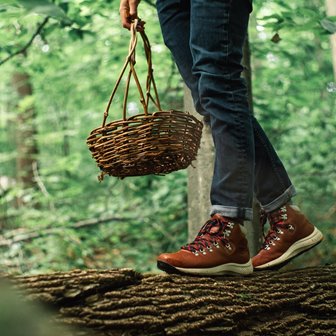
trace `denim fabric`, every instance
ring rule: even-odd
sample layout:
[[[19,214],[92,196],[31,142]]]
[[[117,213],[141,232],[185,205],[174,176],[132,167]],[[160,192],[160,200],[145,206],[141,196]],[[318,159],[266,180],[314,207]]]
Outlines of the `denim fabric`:
[[[211,214],[219,213],[225,216],[250,220],[252,216],[252,208],[253,192],[266,211],[273,211],[290,200],[295,193],[295,189],[273,147],[256,119],[251,115],[248,105],[246,83],[240,76],[243,69],[241,64],[243,43],[246,36],[249,17],[252,7],[251,0],[157,0],[157,6],[160,23],[165,43],[171,51],[180,72],[192,95],[197,112],[210,119],[210,124],[215,147],[215,163],[210,198],[212,206]]]

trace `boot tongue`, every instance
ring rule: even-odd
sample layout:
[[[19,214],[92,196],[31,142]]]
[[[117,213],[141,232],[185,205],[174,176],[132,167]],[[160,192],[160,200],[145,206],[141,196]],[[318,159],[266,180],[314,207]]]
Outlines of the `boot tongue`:
[[[209,232],[211,234],[215,234],[219,232],[219,226],[217,223],[215,226],[211,227],[211,228]]]
[[[223,223],[227,222],[227,219],[224,217],[218,214],[214,214],[211,219],[212,219],[213,222],[212,225],[208,231],[209,234],[216,234],[221,232],[219,231],[223,231],[225,224]]]

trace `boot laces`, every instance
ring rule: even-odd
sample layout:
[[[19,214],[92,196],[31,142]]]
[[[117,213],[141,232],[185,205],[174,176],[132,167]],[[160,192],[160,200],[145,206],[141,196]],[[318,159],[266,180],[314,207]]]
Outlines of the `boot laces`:
[[[289,229],[293,228],[291,224],[286,223],[287,218],[287,212],[286,205],[268,214],[262,210],[260,217],[264,239],[264,242],[262,248],[266,249],[266,250],[270,249],[270,245],[274,245],[274,240],[280,240],[278,235],[283,233],[282,229]],[[267,221],[267,217],[270,224],[270,228],[266,235],[264,233],[264,227]]]
[[[235,223],[223,217],[222,219],[216,218],[212,218],[205,223],[197,235],[194,241],[188,244],[181,247],[181,249],[187,250],[194,253],[194,254],[198,255],[198,252],[205,254],[205,249],[208,249],[211,253],[213,247],[219,248],[219,242],[221,242],[226,246],[231,248],[228,238]]]

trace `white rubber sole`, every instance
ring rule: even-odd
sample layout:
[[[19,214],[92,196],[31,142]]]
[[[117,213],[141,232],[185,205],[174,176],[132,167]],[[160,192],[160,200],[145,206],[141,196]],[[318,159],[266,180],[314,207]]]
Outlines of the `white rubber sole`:
[[[323,240],[323,236],[321,232],[315,227],[313,232],[308,236],[299,240],[289,247],[287,251],[282,255],[276,259],[273,260],[265,264],[258,266],[255,267],[255,269],[264,269],[272,267],[283,263],[293,258],[299,254],[313,247],[319,243]]]
[[[229,263],[210,268],[187,268],[173,267],[176,269],[181,272],[190,274],[205,275],[247,275],[252,273],[253,272],[253,268],[251,258],[246,264]]]

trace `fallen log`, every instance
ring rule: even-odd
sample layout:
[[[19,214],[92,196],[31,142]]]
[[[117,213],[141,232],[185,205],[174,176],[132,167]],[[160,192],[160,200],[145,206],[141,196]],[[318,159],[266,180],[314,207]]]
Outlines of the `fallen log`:
[[[80,335],[93,335],[97,336],[110,335],[121,336],[134,335],[138,336],[185,335],[239,335],[243,336],[250,335],[336,335],[336,265],[331,265],[290,271],[278,272],[267,271],[255,273],[247,277],[202,277],[160,274],[141,274],[129,269],[97,270],[78,270],[30,276],[22,276],[11,278],[16,288],[22,290],[29,301],[38,302],[53,308],[55,319],[67,325],[76,326],[81,331]]]

